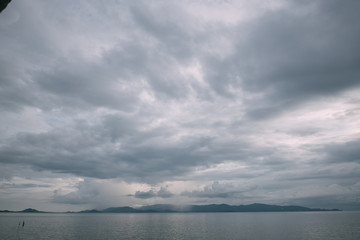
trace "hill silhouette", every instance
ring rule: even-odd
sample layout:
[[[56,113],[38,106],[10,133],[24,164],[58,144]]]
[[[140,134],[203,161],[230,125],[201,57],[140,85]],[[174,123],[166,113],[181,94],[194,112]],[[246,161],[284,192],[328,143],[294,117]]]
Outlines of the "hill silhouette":
[[[257,203],[253,204],[245,205],[237,205],[237,206],[225,204],[196,205],[178,205],[162,204],[150,205],[137,208],[133,208],[128,206],[118,207],[112,207],[101,210],[95,209],[90,209],[77,212],[65,212],[68,213],[162,213],[177,212],[181,213],[202,212],[298,212],[321,211],[342,211],[338,209],[331,209],[311,208],[299,206],[286,206],[272,205]],[[40,211],[30,208],[28,208],[21,211],[0,210],[0,213],[51,213],[49,212]]]
[[[170,212],[226,212],[297,212],[304,211],[302,212],[313,211],[341,211],[338,209],[330,209],[310,208],[299,206],[288,206],[270,205],[257,203],[253,203],[255,204],[232,206],[234,205],[221,204],[199,205],[179,206],[177,205],[161,204],[144,206],[139,208],[125,207],[113,207],[102,210],[95,210],[97,209],[81,211],[80,213],[96,212],[99,213],[136,213],[157,212],[161,213]]]

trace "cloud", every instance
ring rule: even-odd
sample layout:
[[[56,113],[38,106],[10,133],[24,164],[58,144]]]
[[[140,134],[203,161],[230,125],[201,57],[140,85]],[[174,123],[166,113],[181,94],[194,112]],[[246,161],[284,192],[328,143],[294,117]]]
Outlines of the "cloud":
[[[178,175],[182,172],[189,171],[191,167],[201,164],[205,160],[201,153],[195,151],[202,147],[205,140],[201,137],[183,137],[176,141],[168,140],[169,136],[146,131],[137,132],[138,126],[131,132],[134,136],[127,135],[127,131],[122,118],[116,118],[117,123],[113,125],[109,122],[114,121],[113,115],[104,120],[106,127],[102,124],[93,126],[81,121],[70,127],[55,129],[50,132],[36,134],[24,133],[16,135],[1,147],[1,162],[9,164],[25,164],[39,170],[51,170],[55,172],[70,173],[80,176],[103,178],[111,178],[120,177],[125,180],[133,180],[147,179],[155,182],[167,177]],[[159,178],[152,177],[157,173]],[[130,127],[132,123],[128,122]]]
[[[333,185],[326,189],[325,193],[323,191],[316,194],[312,196],[300,197],[291,199],[285,202],[287,204],[307,206],[311,206],[321,208],[335,208],[332,206],[337,206],[337,208],[344,210],[359,209],[359,200],[358,202],[359,194],[357,193],[355,194],[351,191],[358,191],[358,187],[359,183],[358,182],[345,188],[337,185]],[[341,191],[341,195],[337,194]]]
[[[359,106],[359,46],[360,30],[358,24],[359,1],[266,1],[211,1],[205,4],[200,1],[112,2],[35,1],[13,1],[0,15],[0,37],[2,45],[0,52],[0,169],[3,192],[11,189],[21,196],[21,187],[32,186],[38,190],[45,182],[11,182],[18,176],[49,179],[75,177],[87,179],[79,185],[67,187],[58,182],[46,190],[57,206],[66,203],[82,206],[87,203],[102,205],[117,203],[109,201],[111,188],[122,190],[115,198],[125,204],[130,199],[140,205],[145,201],[225,201],[233,203],[240,201],[277,201],[284,199],[317,197],[315,189],[324,189],[332,185],[353,186],[353,196],[360,192],[355,179],[359,172]],[[337,195],[335,190],[322,195]],[[312,185],[304,190],[302,185]]]
[[[151,190],[144,192],[140,191],[136,191],[135,195],[133,196],[136,198],[147,199],[155,197],[156,195],[153,190]]]
[[[168,188],[161,187],[159,191],[155,191],[151,189],[152,190],[146,191],[136,191],[134,195],[129,194],[131,195],[128,196],[133,196],[136,198],[144,199],[157,198],[169,198],[175,195],[166,189]]]
[[[157,196],[163,198],[169,198],[173,196],[174,196],[174,194],[170,192],[167,188],[161,187],[159,191],[157,192]]]
[[[181,195],[194,198],[238,198],[242,196],[241,191],[233,191],[234,187],[230,184],[223,184],[216,181],[210,186],[206,186],[201,190],[195,190],[190,192],[186,191],[182,193],[181,194]],[[231,189],[233,190],[231,192],[230,188]]]
[[[70,192],[65,194],[63,194],[61,189],[58,189],[54,191],[52,201],[56,203],[71,204],[86,204],[94,201],[96,197],[98,197],[100,193],[97,188],[93,186],[86,181],[87,182],[80,182],[77,187],[77,191]]]
[[[322,147],[321,152],[326,154],[324,158],[326,160],[324,161],[338,163],[351,162],[355,162],[359,163],[360,161],[360,148],[359,150],[360,139],[356,139],[347,142],[341,143],[334,143],[323,146]]]
[[[47,188],[51,186],[52,185],[44,184],[36,184],[26,183],[22,184],[8,183],[4,183],[0,185],[1,190],[2,189],[6,189],[21,188],[27,189],[28,188]]]
[[[125,111],[135,111],[140,102],[139,96],[145,88],[159,98],[186,98],[193,92],[199,97],[204,97],[204,92],[208,91],[208,96],[214,94],[227,98],[238,98],[238,92],[244,93],[246,106],[246,114],[252,119],[258,119],[284,111],[311,99],[338,93],[342,91],[359,85],[358,47],[357,43],[360,36],[358,26],[351,24],[356,21],[358,4],[355,0],[338,5],[335,1],[320,1],[316,3],[303,3],[293,2],[277,10],[268,12],[250,22],[228,25],[219,23],[209,27],[198,18],[189,14],[189,9],[181,4],[161,4],[157,3],[125,4],[118,14],[114,8],[95,3],[75,4],[84,9],[80,14],[92,27],[92,32],[85,28],[79,33],[81,23],[70,7],[62,6],[73,20],[74,28],[65,28],[63,15],[46,9],[58,9],[56,3],[42,4],[38,2],[33,4],[19,3],[13,7],[22,14],[17,23],[24,29],[20,39],[12,37],[18,32],[8,26],[2,29],[9,48],[3,50],[4,56],[9,55],[9,50],[20,46],[12,59],[3,57],[2,108],[15,110],[25,106],[34,106],[44,109],[55,109],[60,106],[71,108],[105,107]],[[191,65],[196,59],[203,72],[204,85],[185,77],[179,70],[179,66]],[[212,53],[206,46],[217,45],[222,47],[222,33],[233,51],[224,57]],[[103,22],[114,29],[115,33],[108,33],[102,29]],[[83,38],[91,39],[91,46],[81,45]],[[69,35],[69,40],[61,42],[56,36]],[[87,10],[92,13],[89,17],[83,14]],[[21,39],[27,39],[29,43],[25,46]],[[38,11],[43,14],[31,14],[30,11]],[[19,64],[18,68],[11,67],[14,63]],[[50,21],[47,14],[54,14]],[[87,55],[91,48],[94,55]],[[187,20],[179,24],[179,18]],[[37,50],[31,52],[27,46]],[[198,23],[197,27],[191,21]],[[341,26],[353,26],[348,28]]]
[[[64,209],[68,209],[73,204],[77,209],[82,210],[88,208],[95,208],[102,209],[111,206],[132,206],[140,203],[134,199],[128,197],[129,193],[133,192],[133,189],[141,187],[139,184],[133,183],[128,183],[114,179],[79,178],[77,178],[71,182],[67,181],[59,187],[54,189],[48,201],[59,206],[63,206]]]
[[[335,1],[320,1],[313,4],[293,2],[289,7],[267,14],[248,25],[243,32],[240,27],[238,39],[245,37],[246,41],[238,41],[236,51],[227,64],[222,64],[227,67],[222,71],[216,71],[221,78],[223,71],[230,71],[234,68],[243,88],[251,93],[261,95],[255,98],[250,97],[247,111],[247,115],[254,120],[272,116],[312,99],[338,93],[349,88],[359,86],[358,55],[355,53],[359,51],[356,41],[360,36],[358,27],[352,28],[340,27],[344,26],[353,26],[352,22],[357,18],[355,9],[359,9],[359,4],[354,1],[348,1],[344,4],[340,4]]]

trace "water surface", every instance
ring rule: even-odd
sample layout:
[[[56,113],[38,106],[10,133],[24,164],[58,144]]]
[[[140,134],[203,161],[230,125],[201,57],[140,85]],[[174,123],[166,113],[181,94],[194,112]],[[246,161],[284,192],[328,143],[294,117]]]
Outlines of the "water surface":
[[[210,240],[215,239],[242,239],[246,240],[259,239],[278,240],[299,239],[319,239],[334,240],[339,239],[356,240],[360,239],[360,212],[285,212],[280,213],[144,213],[96,214],[92,213],[84,214],[56,214],[44,213],[40,214],[24,213],[0,213],[0,239],[34,239],[38,240],[45,239],[51,239],[55,240],[64,239],[72,240],[79,239],[202,239]],[[18,224],[25,220],[25,227]]]

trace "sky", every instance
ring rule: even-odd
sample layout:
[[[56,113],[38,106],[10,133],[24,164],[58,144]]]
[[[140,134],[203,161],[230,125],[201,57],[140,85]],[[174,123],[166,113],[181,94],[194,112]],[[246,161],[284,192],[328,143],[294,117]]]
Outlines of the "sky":
[[[21,210],[29,207],[47,211],[77,211],[85,209],[158,204],[211,204],[224,203],[234,205],[257,203],[360,210],[360,24],[360,0],[315,0],[311,1],[269,0],[233,0],[131,1],[13,0],[0,15],[0,209]]]

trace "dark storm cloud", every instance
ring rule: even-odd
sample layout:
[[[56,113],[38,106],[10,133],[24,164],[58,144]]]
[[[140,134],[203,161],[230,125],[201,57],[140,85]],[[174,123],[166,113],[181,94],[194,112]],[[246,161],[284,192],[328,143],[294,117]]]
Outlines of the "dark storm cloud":
[[[54,72],[48,73],[40,73],[37,77],[37,81],[39,88],[48,92],[49,97],[52,101],[53,106],[49,107],[63,105],[63,106],[84,108],[89,107],[102,107],[104,106],[125,111],[132,110],[137,102],[137,97],[133,95],[132,89],[121,89],[122,82],[113,77],[104,75],[109,71],[106,68],[102,70],[102,66],[96,66],[88,65],[76,66],[76,63],[71,63],[63,62],[61,69],[51,70]]]
[[[218,182],[214,182],[211,186],[206,186],[201,190],[195,190],[190,192],[188,191],[181,193],[181,195],[194,198],[237,198],[242,196],[242,192],[240,191],[234,191],[234,187],[230,184],[222,184]]]
[[[151,190],[144,192],[140,191],[136,191],[136,192],[134,196],[136,198],[147,199],[151,198],[156,197],[156,195],[153,190]]]
[[[129,35],[130,41],[122,41],[111,51],[103,52],[101,63],[94,63],[75,57],[69,58],[58,58],[56,66],[39,71],[32,70],[30,77],[12,67],[6,58],[1,59],[8,65],[4,70],[3,83],[2,106],[8,109],[35,104],[45,109],[66,105],[83,107],[91,105],[95,107],[108,107],[128,111],[137,106],[139,93],[135,87],[120,88],[140,79],[145,79],[156,95],[170,97],[186,97],[190,87],[180,78],[175,66],[179,60],[196,58],[201,59],[205,75],[205,79],[214,92],[224,97],[236,97],[230,90],[242,88],[250,93],[263,93],[261,98],[247,100],[252,107],[247,109],[248,116],[256,119],[270,116],[300,103],[322,95],[335,94],[340,91],[359,84],[359,51],[360,29],[354,22],[358,21],[357,11],[360,7],[356,1],[347,1],[339,3],[335,1],[321,1],[311,4],[312,8],[303,3],[293,3],[292,8],[287,8],[269,13],[253,22],[230,29],[218,26],[218,34],[224,33],[235,46],[235,52],[223,60],[204,51],[201,47],[204,43],[203,31],[189,31],[179,23],[177,18],[186,14],[180,11],[173,16],[166,14],[160,19],[154,18],[164,7],[147,7],[148,11],[133,3],[130,13],[134,22],[126,24],[143,30]],[[30,58],[37,57],[38,61],[46,63],[45,55],[54,52],[51,48],[39,48],[38,54],[29,51],[21,62],[28,61],[25,67],[32,68]],[[53,40],[43,34],[39,34],[32,45],[38,45]],[[145,36],[154,40],[147,43],[141,41]],[[25,12],[22,22],[31,17]],[[194,89],[197,89],[196,83],[192,83]],[[208,41],[212,41],[211,35]],[[14,79],[19,83],[15,84]]]
[[[136,191],[134,195],[131,194],[127,196],[133,196],[136,198],[142,199],[159,198],[169,198],[173,196],[174,196],[174,194],[170,192],[167,188],[161,187],[160,190],[156,191],[152,190],[146,191]]]
[[[46,16],[51,14],[57,6],[44,6],[37,1],[29,5],[18,2],[13,14],[16,20],[16,27],[5,24],[2,30],[3,40],[9,48],[4,48],[1,53],[2,76],[0,80],[0,89],[1,95],[0,99],[1,107],[7,110],[16,110],[26,106],[38,107],[44,110],[57,109],[64,106],[75,107],[104,106],[127,111],[137,103],[137,97],[133,95],[132,88],[120,88],[126,84],[120,81],[121,76],[127,76],[125,69],[131,67],[130,72],[135,72],[136,64],[140,61],[128,62],[132,59],[126,59],[126,56],[136,56],[145,51],[130,51],[141,49],[141,45],[134,47],[123,46],[130,50],[128,54],[121,52],[117,55],[125,56],[125,61],[118,60],[119,65],[90,62],[84,59],[79,52],[74,51],[69,55],[62,56],[62,42],[57,37],[64,37],[65,31],[58,21],[64,20],[60,12],[55,12],[51,21],[42,21]],[[69,37],[69,42],[79,36],[78,31]],[[63,4],[64,12],[68,11],[69,4]],[[93,25],[95,31],[100,34],[100,29]],[[68,41],[62,41],[65,45]],[[53,29],[58,29],[56,33]],[[10,22],[12,16],[9,16]],[[122,72],[126,74],[118,74]]]
[[[176,68],[176,60],[166,52],[156,46],[152,51],[135,36],[132,42],[126,41],[119,43],[120,47],[104,52],[100,63],[94,63],[77,57],[56,59],[56,65],[42,70],[32,70],[29,76],[15,70],[9,66],[5,67],[2,91],[2,106],[7,109],[14,109],[26,106],[37,106],[44,110],[56,109],[60,107],[77,108],[90,108],[103,107],[132,112],[139,103],[138,97],[142,89],[149,87],[158,97],[172,98],[185,97],[189,89],[187,85],[183,83]],[[14,83],[11,79],[18,79]],[[145,78],[145,82],[140,81]]]
[[[232,58],[227,60],[226,70],[231,69],[228,65],[232,65],[241,80],[242,86],[246,91],[263,93],[261,98],[250,100],[251,107],[247,111],[250,118],[257,119],[272,115],[285,110],[302,102],[321,96],[336,94],[345,89],[359,85],[360,73],[360,59],[359,55],[360,27],[354,23],[359,20],[358,12],[360,5],[358,1],[318,1],[314,3],[294,2],[291,8],[269,13],[249,25],[246,31],[239,29],[239,39],[245,35],[245,40],[237,42],[237,49]]]
[[[19,134],[7,140],[0,148],[0,159],[1,163],[25,165],[40,170],[48,170],[60,173],[70,173],[78,176],[100,178],[119,178],[129,181],[142,181],[154,183],[168,179],[180,178],[185,173],[191,172],[195,167],[214,164],[229,161],[239,161],[245,164],[251,163],[255,166],[274,170],[283,168],[286,164],[276,152],[267,148],[257,148],[256,152],[252,152],[253,145],[240,140],[235,142],[220,138],[211,138],[207,136],[184,136],[175,141],[170,139],[177,130],[170,127],[161,127],[149,130],[142,130],[142,126],[148,123],[144,120],[133,120],[126,115],[119,114],[105,116],[98,124],[92,125],[85,121],[79,121],[72,125],[60,128],[44,133],[25,133]],[[244,177],[252,174],[243,172]]]
[[[197,191],[194,191],[190,192],[183,192],[181,195],[189,197],[198,198],[233,198],[238,193],[230,192],[215,192]]]
[[[56,54],[57,45],[56,36],[49,34],[49,28],[47,21],[43,21],[42,6],[37,2],[33,2],[28,4],[23,2],[14,1],[11,5],[11,11],[6,11],[1,14],[3,24],[1,28],[2,42],[3,47],[0,54],[0,68],[1,72],[0,85],[0,109],[7,111],[15,111],[20,110],[24,107],[29,106],[42,106],[43,101],[46,94],[38,90],[33,82],[37,79],[32,79],[31,72],[36,69],[47,66],[49,62],[54,60],[53,54]]]
[[[335,163],[340,163],[351,162],[360,163],[360,139],[356,139],[356,140],[349,141],[344,143],[339,143],[329,144],[324,146],[319,150],[321,153],[325,153],[324,161]]]
[[[172,25],[177,24],[174,19],[167,21],[163,30],[153,37],[148,28],[157,28],[156,25],[164,25],[161,20],[151,25],[151,21],[155,21],[151,14],[158,14],[151,11],[144,11],[143,7],[148,4],[143,5],[133,4],[130,13],[134,22],[130,20],[120,23],[120,27],[145,29],[139,33],[135,30],[127,33],[127,40],[119,40],[116,45],[107,50],[100,53],[100,61],[92,62],[75,55],[75,56],[56,59],[56,66],[33,73],[33,79],[41,92],[45,92],[49,94],[50,99],[54,101],[54,107],[61,105],[66,105],[85,107],[89,105],[95,107],[105,107],[128,111],[134,110],[135,106],[139,104],[138,99],[142,89],[149,87],[155,95],[161,98],[177,98],[186,96],[189,88],[181,77],[177,69],[177,55],[170,52],[168,48],[163,49],[163,44],[176,46],[180,49],[176,52],[182,54],[188,47],[179,47],[178,43],[187,41],[177,40],[176,44],[169,42],[165,36],[171,36],[176,34],[176,38],[171,37],[171,39],[177,39],[187,34]],[[148,20],[138,22],[144,17]],[[142,25],[146,23],[153,27]],[[148,42],[143,40],[148,38]]]
[[[34,88],[28,85],[26,81],[19,78],[19,74],[20,70],[19,70],[11,64],[6,61],[7,60],[0,59],[0,69],[1,73],[0,84],[0,109],[6,111],[17,111],[21,109],[25,106],[31,106],[38,98],[30,93]]]
[[[156,4],[150,7],[148,3],[143,2],[140,4],[134,4],[131,8],[132,17],[141,29],[154,39],[158,44],[159,50],[163,51],[179,60],[185,60],[192,56],[194,53],[192,37],[189,33],[188,19],[181,19],[185,13],[180,8],[176,8],[176,4],[170,5],[165,4],[158,6]],[[162,11],[161,15],[157,14]],[[185,21],[185,25],[183,21]]]
[[[337,126],[347,125],[347,129],[355,126],[357,110],[345,108],[346,114],[335,123],[329,116],[318,122],[315,115],[304,125],[298,120],[295,125],[288,111],[299,110],[306,118],[315,113],[302,108],[306,104],[318,106],[318,100],[330,97],[338,100],[336,108],[343,108],[342,104],[357,105],[340,97],[348,89],[358,90],[360,79],[360,48],[359,1],[285,1],[281,7],[263,12],[243,21],[234,20],[221,10],[221,2],[217,2],[220,11],[201,6],[197,15],[192,10],[198,3],[190,7],[182,2],[113,2],[105,4],[97,1],[78,2],[70,1],[20,1],[14,1],[0,15],[0,35],[2,47],[0,51],[0,109],[1,113],[0,162],[8,171],[1,168],[1,178],[8,181],[24,172],[24,167],[65,176],[69,175],[110,180],[114,178],[127,182],[151,184],[156,189],[165,181],[206,181],[215,183],[199,190],[176,193],[170,188],[136,192],[139,188],[128,190],[137,199],[188,197],[194,199],[233,199],[270,196],[272,190],[278,191],[280,200],[283,188],[292,194],[304,184],[327,186],[333,184],[352,185],[355,193],[359,192],[356,182],[360,153],[357,147],[360,143],[356,135],[357,129],[350,133]],[[81,204],[101,199],[99,191],[91,181],[78,186],[77,191],[63,193],[59,190],[54,193],[53,203]],[[248,187],[219,184],[217,180],[252,182]],[[214,11],[222,17],[210,20]],[[340,144],[328,143],[335,136]],[[336,125],[339,132],[329,132]],[[6,185],[15,189],[21,185]]]
[[[37,134],[25,133],[19,134],[12,138],[2,145],[0,151],[0,162],[10,164],[24,164],[40,170],[50,170],[55,172],[70,173],[80,176],[85,176],[99,178],[112,178],[119,177],[129,180],[158,181],[165,178],[179,176],[193,167],[219,160],[215,158],[210,158],[197,150],[207,145],[207,140],[202,137],[186,137],[174,142],[166,140],[173,134],[170,128],[166,131],[139,131],[140,125],[136,125],[136,121],[130,121],[118,116],[111,115],[104,119],[104,123],[93,126],[81,121],[65,129],[59,128],[50,132]]]
[[[166,180],[181,179],[184,174],[193,171],[195,167],[210,166],[214,164],[234,161],[253,166],[254,174],[248,171],[236,172],[217,175],[226,178],[236,177],[253,178],[270,171],[275,172],[291,166],[292,163],[282,156],[278,149],[266,147],[258,147],[241,139],[231,139],[202,135],[196,136],[186,135],[175,140],[171,138],[178,132],[177,128],[162,126],[144,131],[143,127],[151,123],[151,119],[123,114],[111,114],[103,116],[95,125],[83,120],[76,121],[72,124],[59,127],[44,133],[20,133],[8,139],[0,147],[0,162],[8,164],[26,165],[38,170],[48,170],[59,173],[69,173],[79,176],[107,179],[112,178],[119,178],[126,181],[136,181],[152,183],[156,183]],[[213,178],[210,176],[203,176],[203,178]]]

